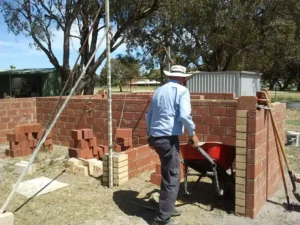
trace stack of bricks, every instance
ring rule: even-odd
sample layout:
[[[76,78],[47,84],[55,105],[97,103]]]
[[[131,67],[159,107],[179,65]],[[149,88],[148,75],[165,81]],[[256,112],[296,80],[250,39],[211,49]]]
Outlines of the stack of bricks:
[[[246,184],[245,180],[246,174],[246,165],[247,143],[247,115],[248,111],[246,110],[237,110],[236,127],[236,171],[235,204],[235,212],[238,214],[244,215],[245,214],[246,206]]]
[[[90,159],[94,158],[99,159],[103,153],[103,151],[97,144],[97,139],[93,134],[93,130],[91,129],[81,129],[75,130],[75,129],[71,131],[71,138],[72,138],[69,143],[69,147],[68,151],[70,157],[86,159]]]
[[[112,158],[113,164],[113,184],[117,186],[121,186],[123,184],[128,181],[128,156],[127,154],[119,153],[113,153],[113,160]],[[109,155],[107,154],[106,153],[103,157],[103,185],[106,185],[107,187],[109,180]]]
[[[75,158],[71,158],[66,162],[65,167],[65,172],[68,174],[70,174],[78,176],[82,176],[84,177],[90,175],[90,176],[99,177],[101,174],[102,176],[103,168],[102,161],[100,161],[96,159],[92,159],[82,160]]]
[[[43,130],[41,130],[41,125],[38,123],[33,123],[35,124],[19,125],[15,127],[15,132],[13,133],[7,134],[7,141],[9,141],[9,149],[6,149],[6,154],[7,156],[16,157],[20,157],[27,156],[33,153],[34,150],[37,145],[39,140],[43,134]],[[43,145],[40,150],[42,151],[47,150],[53,150],[52,133],[51,131],[50,133],[43,144]]]
[[[117,152],[121,152],[129,149],[133,147],[132,133],[132,129],[130,128],[117,128],[116,131],[116,143],[114,151]]]

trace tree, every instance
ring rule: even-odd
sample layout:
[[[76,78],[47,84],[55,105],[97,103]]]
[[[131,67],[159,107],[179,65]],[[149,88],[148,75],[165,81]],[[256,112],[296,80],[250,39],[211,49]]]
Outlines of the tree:
[[[37,0],[22,0],[14,1],[10,0],[6,1],[4,0],[0,2],[1,12],[3,12],[5,21],[10,31],[17,35],[21,33],[32,38],[33,44],[37,49],[43,51],[47,56],[49,60],[60,73],[65,83],[70,73],[70,43],[73,38],[78,39],[80,43],[79,51],[83,49],[81,56],[80,66],[83,68],[88,62],[96,48],[97,41],[103,32],[104,28],[104,5],[103,1],[91,0],[79,0],[75,1],[69,0],[51,0],[47,1]],[[114,26],[111,32],[113,33],[111,40],[111,52],[115,51],[126,40],[126,33],[138,22],[147,18],[160,7],[161,3],[157,0],[110,0],[111,22]],[[105,49],[100,52],[98,57],[93,58],[86,75],[75,92],[77,93],[92,94],[94,87],[94,74],[106,57],[106,51]],[[63,54],[63,58],[59,60],[52,49],[53,37],[56,31],[63,32],[63,41],[62,46]],[[88,43],[84,49],[83,45],[84,41],[88,35],[88,33],[95,18],[95,28],[92,32]],[[71,35],[71,29],[77,26],[79,35]],[[96,14],[99,9],[100,13]]]
[[[120,90],[121,93],[122,91],[122,87],[128,82],[135,77],[138,77],[140,74],[138,61],[133,58],[129,56],[123,56],[119,55],[116,59],[112,59],[111,62],[111,77],[112,85],[115,86],[119,86]],[[100,85],[104,86],[105,85],[107,84],[107,63],[104,68],[101,70],[100,77]]]

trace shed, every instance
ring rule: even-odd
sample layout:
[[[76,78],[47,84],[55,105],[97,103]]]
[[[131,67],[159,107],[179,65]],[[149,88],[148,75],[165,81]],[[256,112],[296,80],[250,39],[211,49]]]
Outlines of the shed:
[[[4,70],[0,71],[0,98],[4,97],[4,94],[15,97],[31,97],[52,96],[56,96],[60,94],[62,88],[62,84],[61,79],[56,69],[52,68],[42,68],[40,69],[16,69]]]
[[[219,71],[217,72],[193,72],[192,71],[193,75],[192,79],[188,80],[186,84],[187,87],[191,93],[197,92],[200,93],[235,93],[237,97],[244,96],[255,96],[257,91],[261,91],[261,78],[262,74],[260,73],[245,71]]]

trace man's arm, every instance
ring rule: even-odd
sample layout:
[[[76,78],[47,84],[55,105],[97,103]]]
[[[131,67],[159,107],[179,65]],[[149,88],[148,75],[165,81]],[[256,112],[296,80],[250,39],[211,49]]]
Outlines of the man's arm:
[[[180,99],[179,105],[180,115],[179,119],[183,124],[185,128],[186,128],[189,135],[190,136],[194,136],[195,134],[195,125],[192,119],[191,114],[191,110],[190,95],[188,90],[186,90],[183,94]]]
[[[146,115],[146,122],[148,137],[150,134],[150,128],[151,124],[152,112],[152,105],[150,101],[150,106],[148,111]]]

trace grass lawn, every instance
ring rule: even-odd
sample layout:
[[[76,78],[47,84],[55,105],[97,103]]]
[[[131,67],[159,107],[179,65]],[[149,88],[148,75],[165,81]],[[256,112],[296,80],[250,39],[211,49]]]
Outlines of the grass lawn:
[[[269,91],[269,93],[273,101],[300,101],[300,92],[292,92],[276,91],[277,92],[273,91]]]

